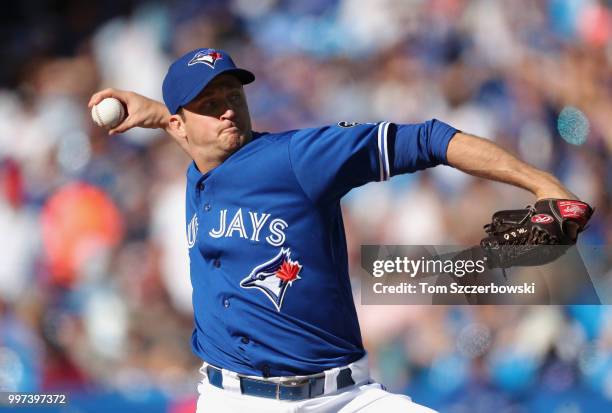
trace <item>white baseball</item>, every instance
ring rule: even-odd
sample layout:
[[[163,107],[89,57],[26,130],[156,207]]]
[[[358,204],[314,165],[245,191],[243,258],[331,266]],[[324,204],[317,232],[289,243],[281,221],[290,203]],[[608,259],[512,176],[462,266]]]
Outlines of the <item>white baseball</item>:
[[[125,111],[121,102],[117,98],[104,98],[102,101],[92,107],[91,116],[94,121],[98,126],[107,128],[108,129],[115,127],[122,122],[125,116]]]

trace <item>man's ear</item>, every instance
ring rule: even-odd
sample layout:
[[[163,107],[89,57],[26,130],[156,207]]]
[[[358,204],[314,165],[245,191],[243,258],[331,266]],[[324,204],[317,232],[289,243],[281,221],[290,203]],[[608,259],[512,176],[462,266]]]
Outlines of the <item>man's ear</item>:
[[[170,116],[168,123],[167,131],[185,152],[190,156],[188,137],[183,118],[179,114],[175,114]]]

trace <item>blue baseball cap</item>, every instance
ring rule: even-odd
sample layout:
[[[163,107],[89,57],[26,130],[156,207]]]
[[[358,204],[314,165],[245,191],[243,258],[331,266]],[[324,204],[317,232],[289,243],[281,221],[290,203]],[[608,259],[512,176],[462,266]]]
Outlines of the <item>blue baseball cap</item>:
[[[179,108],[189,103],[217,76],[223,73],[231,74],[238,78],[244,85],[255,81],[255,76],[250,71],[236,67],[229,54],[221,50],[206,48],[202,48],[188,52],[171,64],[164,79],[162,87],[163,98],[166,105],[171,114],[176,114]]]

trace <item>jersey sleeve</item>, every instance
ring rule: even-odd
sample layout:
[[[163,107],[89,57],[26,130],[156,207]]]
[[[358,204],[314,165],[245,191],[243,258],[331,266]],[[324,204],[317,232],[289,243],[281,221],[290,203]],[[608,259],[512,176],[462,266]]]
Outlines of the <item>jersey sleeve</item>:
[[[419,124],[398,126],[389,122],[382,122],[375,124],[358,124],[347,126],[336,125],[297,131],[292,137],[289,143],[289,155],[292,167],[298,181],[306,195],[315,203],[338,200],[351,189],[373,181],[384,181],[397,174],[411,172],[446,162],[446,147],[456,130],[440,121],[432,120]]]
[[[449,142],[458,130],[447,124],[436,119],[432,119],[423,123],[413,124],[403,124],[398,126],[395,135],[390,140],[390,148],[389,146],[390,157],[393,161],[391,168],[391,176],[400,174],[413,172],[442,164],[448,165],[446,154]]]

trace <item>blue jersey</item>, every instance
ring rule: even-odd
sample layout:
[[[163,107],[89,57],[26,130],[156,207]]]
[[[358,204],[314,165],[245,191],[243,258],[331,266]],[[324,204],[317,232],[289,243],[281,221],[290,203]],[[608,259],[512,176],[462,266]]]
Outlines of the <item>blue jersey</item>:
[[[375,124],[340,124],[332,126],[275,133],[254,133],[252,140],[218,166],[203,175],[192,162],[187,174],[186,214],[195,325],[192,341],[193,351],[210,364],[243,374],[268,377],[311,374],[350,363],[365,355],[350,285],[345,235],[339,199],[351,189],[369,182],[387,180],[392,175],[415,171],[446,162],[446,148],[456,130],[436,119],[421,124],[397,126],[387,122]]]

